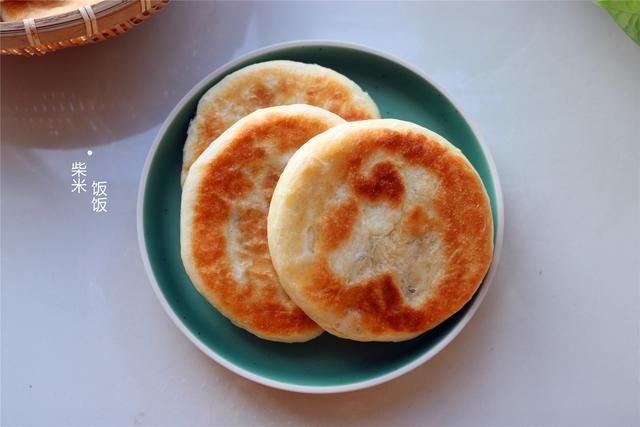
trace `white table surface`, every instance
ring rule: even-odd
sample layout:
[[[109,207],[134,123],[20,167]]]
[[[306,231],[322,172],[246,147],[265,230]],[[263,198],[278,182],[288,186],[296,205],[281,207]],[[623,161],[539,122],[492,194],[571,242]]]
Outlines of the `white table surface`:
[[[640,424],[640,49],[623,34],[605,12],[590,3],[347,3],[343,4],[174,2],[151,21],[114,40],[34,58],[1,58],[2,365],[2,426],[248,425],[477,426],[636,426]],[[239,55],[270,44],[298,39],[333,39],[360,43],[391,53],[422,68],[451,94],[481,131],[495,158],[505,194],[505,240],[499,271],[485,301],[466,329],[439,355],[410,374],[372,389],[340,395],[314,396],[279,391],[251,383],[217,365],[192,345],[165,314],[148,283],[138,250],[135,205],[142,164],[162,121],[182,96],[210,71]],[[70,163],[87,160],[92,175],[109,181],[109,214],[91,213],[90,198],[70,193]]]

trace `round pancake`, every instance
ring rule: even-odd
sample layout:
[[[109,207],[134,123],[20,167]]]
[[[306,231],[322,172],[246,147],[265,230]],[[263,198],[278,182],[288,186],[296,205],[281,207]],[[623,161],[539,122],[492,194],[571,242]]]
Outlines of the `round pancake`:
[[[474,295],[489,267],[493,251],[493,225],[489,200],[480,178],[464,155],[441,136],[417,125],[397,120],[384,119],[343,124],[314,137],[293,156],[283,172],[274,192],[268,218],[268,242],[273,263],[281,283],[291,298],[319,325],[334,335],[360,341],[400,341],[412,338],[439,324],[460,309]]]
[[[377,106],[367,94],[356,84],[346,77],[330,69],[318,65],[282,60],[275,60],[247,66],[227,76],[204,94],[199,102],[196,114],[189,127],[187,139],[184,145],[182,179],[183,183],[192,164],[213,140],[234,123],[246,115],[261,108],[273,106],[293,104],[308,104],[326,109],[349,121],[368,119],[380,117]]]
[[[291,155],[312,137],[344,121],[340,117],[320,108],[304,105],[290,105],[259,110],[242,119],[222,134],[194,163],[183,188],[181,211],[181,254],[186,271],[197,289],[208,301],[235,324],[262,338],[276,341],[297,342],[309,340],[321,334],[322,329],[310,319],[292,302],[283,289],[272,266],[267,244],[267,212],[272,193],[281,172]]]

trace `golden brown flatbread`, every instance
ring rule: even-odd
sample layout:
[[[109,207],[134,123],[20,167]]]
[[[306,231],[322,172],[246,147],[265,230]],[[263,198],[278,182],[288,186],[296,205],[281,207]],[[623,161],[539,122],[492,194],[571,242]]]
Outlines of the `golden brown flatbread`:
[[[274,191],[268,218],[268,241],[273,264],[283,287],[298,306],[324,329],[337,336],[362,341],[398,341],[410,339],[439,324],[460,309],[475,293],[490,265],[493,251],[493,224],[489,200],[479,175],[461,152],[439,135],[417,125],[402,121],[386,119],[355,122],[334,127],[310,140],[290,159]]]
[[[348,121],[376,118],[380,117],[379,110],[372,100],[360,87],[343,75],[322,66],[291,61],[277,60],[250,65],[227,76],[205,93],[199,102],[196,115],[189,128],[183,156],[183,167],[181,179],[183,183],[191,165],[210,143],[235,122],[246,115],[261,108],[280,105],[295,104],[307,104],[323,108],[336,114]]]
[[[267,242],[267,212],[272,193],[281,172],[293,152],[312,137],[344,121],[339,116],[322,109],[306,105],[291,105],[263,109],[255,112],[237,122],[208,147],[193,165],[183,188],[181,212],[181,250],[184,266],[197,290],[214,306],[234,323],[260,337],[274,341],[297,342],[309,340],[322,333],[322,329],[304,314],[291,300],[280,285],[272,265]]]

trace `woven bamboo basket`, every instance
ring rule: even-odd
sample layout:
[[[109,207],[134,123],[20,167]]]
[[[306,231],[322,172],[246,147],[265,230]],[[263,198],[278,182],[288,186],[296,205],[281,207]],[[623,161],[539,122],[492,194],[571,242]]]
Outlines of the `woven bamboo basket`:
[[[106,0],[89,6],[84,6],[70,12],[33,19],[26,19],[22,21],[0,22],[0,45],[2,54],[19,55],[41,55],[64,48],[98,42],[121,34],[150,17],[162,8],[170,0]]]

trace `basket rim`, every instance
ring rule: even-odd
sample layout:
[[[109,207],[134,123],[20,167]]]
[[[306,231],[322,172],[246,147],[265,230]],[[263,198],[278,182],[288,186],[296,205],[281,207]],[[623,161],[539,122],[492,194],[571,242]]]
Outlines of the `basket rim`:
[[[78,9],[60,14],[49,15],[35,19],[35,23],[39,32],[45,32],[57,30],[84,23],[83,18]],[[130,0],[103,0],[91,5],[97,20],[101,18],[129,6],[133,3],[141,3],[138,1],[133,2]],[[26,34],[23,20],[0,22],[0,37],[8,37]]]

